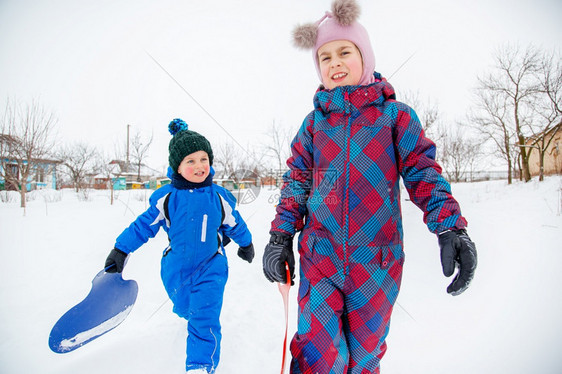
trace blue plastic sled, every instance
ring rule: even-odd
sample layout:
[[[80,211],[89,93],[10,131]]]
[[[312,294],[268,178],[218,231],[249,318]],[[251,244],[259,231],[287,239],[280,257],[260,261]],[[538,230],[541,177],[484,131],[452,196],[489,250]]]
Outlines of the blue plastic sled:
[[[54,326],[49,337],[49,346],[52,351],[58,353],[66,353],[74,350],[110,331],[123,322],[131,310],[136,300],[138,289],[137,281],[131,280],[124,280],[120,273],[107,273],[103,270],[95,276],[92,282],[92,287],[86,298],[63,315]]]

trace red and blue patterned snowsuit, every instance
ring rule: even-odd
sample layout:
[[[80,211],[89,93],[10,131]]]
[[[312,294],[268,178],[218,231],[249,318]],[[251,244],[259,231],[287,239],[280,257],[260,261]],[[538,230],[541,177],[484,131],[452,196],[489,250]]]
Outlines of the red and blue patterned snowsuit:
[[[346,86],[328,90],[318,89],[314,99],[315,109],[306,118],[292,143],[292,155],[287,162],[290,169],[285,175],[276,217],[272,223],[272,230],[292,235],[299,231],[300,277],[298,330],[291,343],[292,360],[291,373],[333,374],[380,373],[379,363],[385,352],[391,312],[399,291],[404,260],[399,181],[401,175],[411,200],[424,211],[424,220],[431,231],[437,233],[448,229],[465,227],[466,223],[435,158],[435,145],[425,136],[415,112],[406,105],[395,100],[393,87],[376,73],[376,82],[366,86]]]

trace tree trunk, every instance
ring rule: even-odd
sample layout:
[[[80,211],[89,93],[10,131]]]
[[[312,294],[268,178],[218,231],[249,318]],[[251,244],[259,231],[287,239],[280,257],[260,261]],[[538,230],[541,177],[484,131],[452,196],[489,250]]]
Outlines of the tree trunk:
[[[506,154],[508,167],[508,185],[511,185],[513,181],[512,180],[513,169],[512,168],[512,162],[511,157],[509,151],[509,147]]]
[[[26,191],[27,193],[26,185],[24,181],[21,182],[20,191],[20,207],[23,208],[25,213],[26,203]]]
[[[110,189],[110,205],[113,205],[114,201],[114,193],[113,184],[110,178],[107,184],[108,189]]]
[[[523,181],[523,176],[521,160],[521,156],[519,153],[519,156],[517,158],[517,164],[519,181]]]
[[[520,152],[521,168],[522,176],[525,182],[529,182],[531,179],[531,177],[529,165],[529,159],[531,151],[530,148],[528,151],[527,149],[524,145],[524,141],[521,137],[520,140]]]
[[[531,177],[529,167],[529,163],[528,158],[524,158],[523,160],[522,158],[522,171],[523,177],[525,182],[529,182],[531,179]]]
[[[542,148],[539,153],[539,181],[544,181],[544,158],[545,152]]]

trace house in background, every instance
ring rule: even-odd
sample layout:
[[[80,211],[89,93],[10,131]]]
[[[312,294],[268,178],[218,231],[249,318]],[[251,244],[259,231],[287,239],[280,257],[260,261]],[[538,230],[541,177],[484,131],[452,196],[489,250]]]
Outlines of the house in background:
[[[32,191],[38,189],[57,189],[57,175],[56,171],[57,165],[60,164],[60,160],[42,159],[33,159],[31,167],[32,169],[26,181],[26,187],[27,191]],[[1,159],[0,166],[0,190],[19,190],[19,186],[15,185],[5,178],[6,175],[12,175],[20,181],[21,175],[20,165],[28,165],[26,160],[19,160],[12,155],[9,149],[18,141],[10,135],[0,134],[0,142],[2,143],[0,150],[3,150],[7,153],[0,155]]]
[[[562,174],[562,126],[551,129],[550,131],[555,133],[552,136],[554,137],[547,148],[544,157],[544,175]],[[531,175],[536,176],[540,174],[540,161],[538,149],[532,149],[529,159],[529,166]],[[546,135],[550,138],[550,133]],[[528,143],[528,145],[532,139],[532,138]]]
[[[38,189],[57,189],[57,177],[56,168],[60,161],[54,160],[33,160],[32,171],[27,179],[26,187],[28,192]],[[14,185],[4,179],[4,166],[11,169],[10,174],[20,177],[20,173],[18,161],[6,158],[0,165],[0,190],[19,190],[19,186]],[[28,163],[24,161],[24,165]]]
[[[135,165],[122,160],[114,160],[109,163],[115,166],[114,178],[113,179],[113,189],[117,190],[132,189],[152,188],[152,186],[159,186],[162,184],[166,184],[165,180],[169,180],[163,173],[149,167],[144,164],[141,164],[140,169]]]

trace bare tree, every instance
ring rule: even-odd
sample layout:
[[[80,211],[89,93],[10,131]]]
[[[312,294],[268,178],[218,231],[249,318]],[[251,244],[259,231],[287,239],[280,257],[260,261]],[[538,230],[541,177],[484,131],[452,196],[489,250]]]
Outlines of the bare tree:
[[[532,142],[529,146],[538,150],[539,154],[539,180],[544,181],[544,158],[546,152],[558,131],[562,126],[562,66],[560,54],[553,52],[543,54],[538,72],[537,79],[540,85],[540,96],[533,108],[538,118],[541,125],[533,135]]]
[[[529,167],[529,154],[533,149],[526,147],[526,140],[533,133],[532,129],[536,126],[532,109],[539,91],[539,87],[535,78],[540,66],[540,53],[534,46],[528,46],[524,51],[518,47],[506,46],[498,49],[495,57],[496,63],[495,72],[479,78],[479,93],[480,102],[490,100],[490,96],[494,96],[494,100],[503,102],[503,106],[496,109],[501,112],[502,122],[509,130],[510,136],[513,136],[519,150],[522,173],[522,177],[526,182],[531,179]],[[483,116],[498,117],[500,115],[483,111]],[[488,118],[494,122],[494,118]]]
[[[231,143],[221,143],[216,147],[214,149],[214,167],[221,173],[217,177],[227,178],[231,175],[235,173],[236,170],[240,168],[241,161],[244,157],[239,149],[239,147],[230,142]]]
[[[153,134],[151,134],[150,138],[144,139],[141,137],[140,132],[137,131],[133,136],[131,142],[131,160],[137,171],[137,182],[141,182],[141,168],[143,164],[143,160],[148,156],[148,152],[151,144],[153,140]]]
[[[247,145],[244,152],[245,156],[240,164],[243,169],[250,170],[252,174],[259,178],[264,176],[266,172],[266,168],[263,161],[264,161],[265,155],[261,152],[257,150],[254,146]]]
[[[0,120],[0,165],[1,175],[7,184],[14,186],[19,189],[21,201],[20,206],[25,209],[26,201],[27,183],[41,160],[48,158],[54,142],[54,129],[56,122],[53,113],[47,111],[35,100],[22,105],[8,99],[6,103],[5,110]]]
[[[274,121],[265,135],[269,138],[269,142],[265,146],[265,151],[269,157],[271,157],[275,162],[278,170],[282,170],[284,165],[290,154],[290,144],[294,134],[287,128],[282,127]]]
[[[403,101],[415,110],[424,130],[426,136],[432,140],[437,145],[436,154],[437,161],[447,168],[451,167],[450,150],[446,147],[450,147],[451,135],[447,125],[444,123],[442,115],[437,104],[429,98],[425,100],[421,100],[418,92],[406,91]]]
[[[265,172],[265,168],[263,164],[264,153],[259,152],[253,147],[249,146],[243,149],[239,146],[229,142],[220,144],[214,148],[214,166],[220,173],[219,177],[232,179],[236,181],[251,174],[255,178],[259,178],[263,176]]]
[[[474,170],[474,166],[481,154],[480,149],[481,144],[477,139],[468,137],[465,131],[460,124],[451,132],[443,133],[441,148],[441,157],[440,161],[449,180],[459,182],[468,178]]]
[[[508,168],[508,184],[512,183],[514,159],[513,154],[513,150],[515,142],[515,133],[509,124],[508,113],[508,106],[506,102],[506,98],[494,94],[488,90],[480,88],[476,93],[477,101],[477,105],[475,109],[468,114],[468,121],[473,128],[482,136],[485,142],[491,142],[493,146],[492,151],[497,157],[498,155],[506,161]]]
[[[86,179],[88,172],[93,172],[98,156],[97,150],[92,146],[83,142],[77,142],[62,147],[58,152],[58,156],[66,168],[66,173],[72,181],[76,192],[78,192],[87,187]]]
[[[113,205],[114,201],[114,186],[112,182],[112,178],[118,176],[120,172],[120,168],[118,164],[111,162],[116,158],[104,153],[98,153],[95,163],[95,167],[96,172],[104,176],[108,180],[107,187],[110,191],[110,205]]]
[[[441,137],[446,135],[446,131],[442,125],[440,111],[437,103],[432,102],[431,98],[427,98],[424,102],[419,98],[419,92],[406,91],[402,101],[414,109],[419,118],[426,135],[436,143],[440,143]]]

